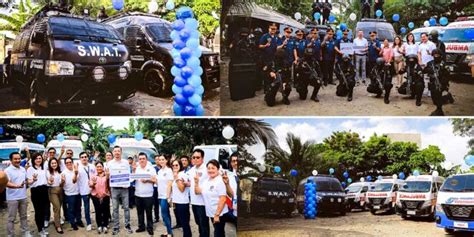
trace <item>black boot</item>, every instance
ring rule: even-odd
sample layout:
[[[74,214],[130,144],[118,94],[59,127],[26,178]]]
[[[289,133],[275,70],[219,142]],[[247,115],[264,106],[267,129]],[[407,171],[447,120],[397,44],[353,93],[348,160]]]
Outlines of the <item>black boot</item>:
[[[422,102],[421,101],[421,96],[417,96],[416,101],[416,106],[421,106]]]
[[[286,105],[290,105],[290,102],[287,96],[284,96],[283,99],[283,103]]]
[[[318,94],[320,88],[319,87],[315,87],[313,91],[311,96],[311,100],[316,101],[314,102],[319,102],[319,99],[317,94]]]
[[[437,107],[436,110],[431,113],[430,116],[444,116],[444,113],[441,107]]]
[[[349,101],[349,102],[353,100],[353,89],[350,89],[348,95],[347,101]]]
[[[451,93],[448,92],[447,99],[448,97],[448,102],[452,104],[453,104],[455,100],[454,99]]]
[[[386,92],[384,96],[384,102],[385,104],[389,104],[390,103],[389,96],[390,95],[389,92]]]

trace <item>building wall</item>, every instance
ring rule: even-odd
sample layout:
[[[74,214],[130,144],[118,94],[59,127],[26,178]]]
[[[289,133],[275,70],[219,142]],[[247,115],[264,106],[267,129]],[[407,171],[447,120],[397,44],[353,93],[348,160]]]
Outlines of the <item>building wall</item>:
[[[390,134],[386,134],[388,138],[390,138],[392,142],[412,142],[418,145],[418,147],[422,147],[422,143],[421,134],[413,133],[388,133]]]

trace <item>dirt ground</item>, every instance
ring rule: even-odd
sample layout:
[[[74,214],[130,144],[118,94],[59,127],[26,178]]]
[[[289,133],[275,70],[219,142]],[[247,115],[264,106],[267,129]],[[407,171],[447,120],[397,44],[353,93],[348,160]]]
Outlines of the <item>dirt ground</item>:
[[[50,236],[63,236],[72,237],[95,236],[99,236],[96,230],[95,214],[94,207],[91,200],[91,215],[93,230],[88,232],[83,228],[79,228],[79,231],[74,231],[67,223],[63,225],[64,234],[58,234],[55,230],[54,225],[51,223],[48,230]],[[34,210],[30,195],[28,195],[29,202],[28,205],[28,221],[30,233],[34,236],[39,236],[34,219]],[[138,227],[137,209],[135,208],[130,209],[130,221],[132,230],[134,231],[133,236],[149,236],[147,232],[135,233],[135,231]],[[0,236],[6,236],[7,231],[6,229],[7,217],[8,213],[6,208],[0,209]],[[160,216],[160,222],[154,224],[154,236],[159,236],[164,233],[166,233],[166,229]],[[236,237],[237,235],[235,225],[229,223],[225,225],[227,237]],[[120,224],[121,228],[118,236],[129,236],[124,229],[123,211],[120,207],[119,216],[120,214]],[[195,223],[191,209],[191,217],[190,224],[193,237],[194,236],[199,236],[198,227]],[[15,224],[16,236],[20,236],[20,226],[19,217],[17,216]],[[180,229],[174,229],[173,232],[174,236],[182,236],[183,234],[181,227]],[[173,211],[170,209],[172,224],[173,227],[175,224],[175,217]],[[108,234],[101,234],[100,236],[112,236],[111,228],[110,228]],[[82,218],[84,225],[85,223],[84,210],[82,209]],[[213,227],[210,222],[211,236],[213,232]],[[110,227],[113,225],[110,222]],[[51,212],[52,214],[52,207]],[[51,220],[52,222],[52,215]]]
[[[361,212],[351,212],[344,216],[326,216],[318,217],[314,220],[305,220],[301,214],[293,214],[291,218],[280,218],[272,216],[265,216],[245,218],[240,217],[238,227],[238,231],[239,237],[255,237],[259,236],[288,237],[296,236],[301,237],[353,237],[351,236],[378,237],[380,236],[389,237],[401,236],[406,237],[416,237],[427,236],[431,237],[446,236],[473,236],[473,233],[457,233],[454,235],[445,234],[444,230],[436,227],[435,223],[424,219],[413,219],[403,220],[400,216],[393,214],[382,214],[372,215],[369,211]]]
[[[354,96],[352,102],[347,102],[346,97],[336,97],[336,85],[329,85],[321,89],[319,93],[320,102],[316,103],[308,99],[304,101],[299,100],[299,96],[294,88],[293,88],[289,98],[291,103],[290,105],[284,105],[281,101],[281,93],[277,98],[277,105],[273,107],[269,107],[265,104],[263,90],[257,91],[255,97],[243,100],[235,101],[231,101],[230,96],[228,78],[228,60],[225,60],[226,63],[221,68],[222,75],[221,80],[221,114],[224,116],[233,116],[237,115],[248,116],[355,116],[427,116],[436,109],[430,97],[424,96],[422,100],[422,105],[417,107],[414,100],[409,99],[404,95],[399,94],[394,85],[390,98],[390,104],[385,105],[382,98],[377,98],[366,91],[366,86],[360,84],[354,88]],[[474,114],[474,82],[471,78],[464,78],[452,79],[450,83],[450,90],[455,99],[455,103],[443,106],[444,111],[446,116],[455,116],[470,115]],[[308,91],[312,92],[313,88],[311,86]]]
[[[172,109],[173,103],[173,97],[165,98],[153,97],[142,91],[137,91],[133,97],[125,101],[108,105],[100,105],[84,109],[68,108],[55,109],[47,112],[47,114],[39,114],[42,115],[84,116],[164,116],[175,116]],[[0,88],[0,116],[33,116],[29,108],[29,103],[25,97],[14,93],[11,87],[7,87],[5,88]],[[217,116],[221,113],[219,109],[220,105],[219,92],[221,88],[216,88],[205,93],[205,97],[203,100],[203,105],[206,111],[205,116]]]

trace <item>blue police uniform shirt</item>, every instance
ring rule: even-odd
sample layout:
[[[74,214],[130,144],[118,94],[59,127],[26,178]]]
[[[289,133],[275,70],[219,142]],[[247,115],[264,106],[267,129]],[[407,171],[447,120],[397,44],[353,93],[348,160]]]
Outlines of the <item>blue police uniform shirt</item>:
[[[259,45],[265,45],[267,44],[269,39],[270,39],[270,46],[262,49],[262,58],[263,62],[269,62],[274,60],[274,58],[278,43],[278,38],[276,35],[272,37],[269,33],[266,33],[260,38]]]
[[[335,47],[336,41],[335,43],[334,39],[330,39],[332,40],[326,41],[326,46],[323,50],[323,60],[326,61],[333,61],[335,57]]]
[[[351,42],[353,41],[348,38],[340,38],[342,39],[338,39],[336,42],[336,46],[339,50],[341,49],[340,44],[343,43],[353,43]],[[340,60],[342,60],[342,55],[338,54],[337,57],[338,62]]]
[[[373,45],[374,44],[373,42],[369,40],[368,45],[368,51],[369,61],[376,61],[376,60],[379,56],[379,51],[377,51]],[[379,48],[381,48],[381,45],[378,39],[375,40],[375,45]]]
[[[306,48],[309,43],[306,39],[300,39],[302,40],[297,40],[296,45],[297,54],[299,58],[302,58],[304,54],[304,52]]]
[[[288,41],[285,47],[285,61],[291,63],[295,60],[294,59],[293,51],[295,47],[296,42],[295,41],[291,36],[290,38],[288,38]],[[287,38],[286,36],[284,36],[280,38],[278,42],[278,46],[281,46]]]
[[[321,42],[319,38],[314,41],[312,46],[313,50],[313,59],[319,61],[320,61],[321,57]]]

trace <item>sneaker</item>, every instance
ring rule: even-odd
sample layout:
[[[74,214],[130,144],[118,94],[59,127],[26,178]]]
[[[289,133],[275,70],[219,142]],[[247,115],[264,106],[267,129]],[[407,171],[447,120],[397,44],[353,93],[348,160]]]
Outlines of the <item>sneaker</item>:
[[[102,227],[98,227],[97,230],[98,234],[101,234],[103,232],[103,228]]]
[[[128,234],[132,234],[133,232],[133,231],[130,226],[129,226],[125,227],[125,228]]]
[[[25,231],[27,232],[24,232],[24,237],[33,237],[29,231]]]
[[[87,224],[86,231],[91,231],[92,230],[92,226],[90,223],[88,226]]]
[[[45,235],[49,235],[48,228],[43,228],[43,231]]]
[[[102,227],[102,229],[103,233],[107,234],[108,232],[108,228],[106,227]]]
[[[156,219],[152,222],[154,223],[158,223],[159,221],[159,219]]]
[[[113,229],[112,235],[118,235],[119,233],[119,229]]]
[[[182,226],[178,225],[176,225],[171,228],[174,229],[182,228]]]
[[[49,226],[49,222],[50,221],[46,220],[44,222],[44,228],[48,228]]]
[[[60,218],[60,224],[63,225],[65,221],[64,220],[63,218]]]
[[[47,235],[44,230],[44,228],[40,233],[39,231],[39,235],[42,237],[47,237]]]

